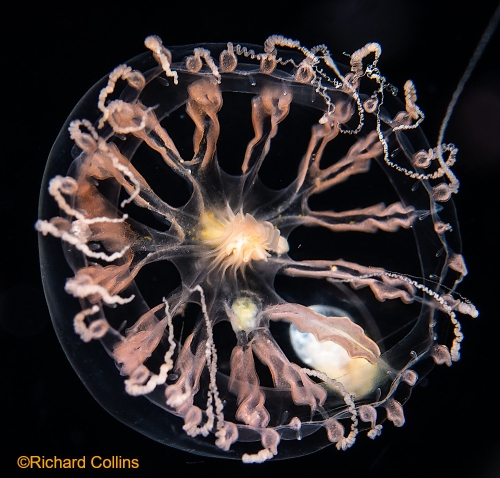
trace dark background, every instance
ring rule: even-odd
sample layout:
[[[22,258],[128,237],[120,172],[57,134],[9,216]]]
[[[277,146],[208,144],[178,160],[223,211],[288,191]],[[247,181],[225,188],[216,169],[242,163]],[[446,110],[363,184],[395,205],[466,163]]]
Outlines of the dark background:
[[[373,442],[361,435],[353,448],[340,453],[332,446],[310,456],[288,461],[272,461],[258,467],[225,460],[209,459],[162,446],[116,421],[94,401],[70,366],[53,330],[43,296],[38,265],[37,237],[34,228],[41,179],[50,148],[72,108],[89,88],[118,64],[144,51],[143,40],[148,34],[160,34],[166,45],[226,41],[262,44],[269,34],[278,33],[298,39],[308,47],[325,42],[333,53],[352,52],[370,40],[382,43],[383,53],[380,68],[394,85],[401,87],[407,78],[413,79],[419,92],[419,105],[428,115],[424,128],[431,144],[436,141],[439,125],[455,87],[497,5],[496,1],[479,0],[466,5],[451,1],[384,0],[340,1],[205,3],[181,2],[74,2],[73,6],[56,7],[45,1],[34,8],[21,4],[3,8],[2,48],[4,52],[2,70],[3,113],[0,164],[1,264],[0,269],[1,399],[3,445],[0,467],[19,476],[34,476],[34,470],[17,470],[16,459],[22,454],[66,457],[118,455],[140,459],[140,470],[100,471],[103,476],[184,476],[217,476],[221,474],[298,476],[326,472],[335,476],[364,477],[460,476],[467,478],[500,477],[500,449],[496,358],[500,356],[496,277],[498,269],[498,175],[500,171],[500,32],[496,32],[458,104],[445,138],[461,148],[456,171],[463,184],[455,201],[459,212],[465,256],[470,273],[459,290],[476,304],[481,313],[478,319],[463,318],[464,338],[462,360],[449,369],[444,366],[435,369],[421,387],[417,385],[405,410],[407,424],[400,430],[386,424],[382,436]],[[49,472],[67,476],[89,474],[75,470]]]

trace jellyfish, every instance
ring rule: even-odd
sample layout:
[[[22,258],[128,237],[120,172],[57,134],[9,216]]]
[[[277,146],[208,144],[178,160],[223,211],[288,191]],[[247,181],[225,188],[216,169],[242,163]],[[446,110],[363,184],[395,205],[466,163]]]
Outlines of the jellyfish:
[[[146,37],[147,52],[119,66],[87,93],[68,119],[51,152],[44,177],[38,223],[44,287],[56,332],[73,366],[96,399],[118,419],[159,442],[195,453],[256,463],[308,454],[334,443],[339,451],[351,447],[362,433],[375,440],[388,422],[399,428],[405,423],[403,408],[415,384],[436,364],[450,365],[459,359],[462,333],[458,315],[478,316],[475,306],[455,291],[467,273],[453,200],[460,184],[452,171],[458,148],[443,142],[432,148],[421,130],[424,114],[418,106],[416,86],[407,80],[401,96],[379,70],[381,45],[371,42],[349,55],[347,67],[335,61],[325,45],[308,48],[289,38],[273,34],[260,46],[226,43],[166,48],[158,36]],[[64,269],[56,259],[63,255],[70,268]]]

